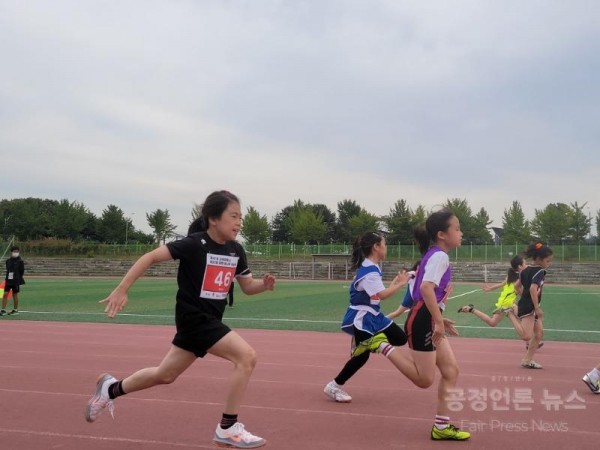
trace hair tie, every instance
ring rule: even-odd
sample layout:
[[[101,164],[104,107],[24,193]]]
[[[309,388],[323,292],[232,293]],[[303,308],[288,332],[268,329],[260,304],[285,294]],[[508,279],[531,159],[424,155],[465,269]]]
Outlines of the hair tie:
[[[540,242],[537,242],[534,246],[534,248],[538,250],[542,248],[543,246],[544,245]]]

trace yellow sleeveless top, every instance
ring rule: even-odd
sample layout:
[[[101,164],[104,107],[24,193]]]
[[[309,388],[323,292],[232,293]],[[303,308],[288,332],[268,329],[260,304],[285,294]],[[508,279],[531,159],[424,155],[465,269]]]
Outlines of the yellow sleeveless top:
[[[494,306],[498,309],[504,308],[508,308],[512,307],[517,297],[517,293],[515,289],[514,282],[509,284],[505,284],[501,292],[497,302]]]

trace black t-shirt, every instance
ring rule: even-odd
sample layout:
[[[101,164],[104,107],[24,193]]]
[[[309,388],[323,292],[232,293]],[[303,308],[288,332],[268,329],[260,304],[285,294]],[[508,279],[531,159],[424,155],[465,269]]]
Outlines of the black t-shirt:
[[[251,275],[244,249],[237,241],[228,241],[224,244],[219,244],[212,240],[206,232],[199,232],[190,235],[180,240],[166,244],[173,258],[180,260],[177,277],[178,287],[177,298],[178,312],[198,312],[210,315],[221,319],[225,310],[229,288],[235,277],[242,277]]]
[[[539,286],[538,303],[541,303],[542,297],[542,291],[546,274],[546,270],[543,269],[539,266],[529,266],[520,272],[520,280],[523,287],[522,295],[521,300],[527,303],[532,303],[530,288],[533,283]]]
[[[7,286],[18,286],[26,283],[23,278],[24,272],[24,263],[20,256],[16,258],[11,257],[5,261],[6,267],[5,281]]]

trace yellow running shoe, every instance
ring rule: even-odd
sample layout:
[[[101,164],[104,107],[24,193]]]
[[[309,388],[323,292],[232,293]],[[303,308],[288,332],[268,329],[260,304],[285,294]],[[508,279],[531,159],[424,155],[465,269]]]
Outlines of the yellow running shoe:
[[[387,343],[388,339],[384,333],[379,333],[368,339],[359,343],[356,347],[352,354],[352,358],[360,355],[367,351],[375,353],[378,351],[380,345],[385,342]]]
[[[440,430],[434,425],[431,432],[431,440],[468,440],[470,437],[470,433],[463,431],[450,424],[445,428]]]

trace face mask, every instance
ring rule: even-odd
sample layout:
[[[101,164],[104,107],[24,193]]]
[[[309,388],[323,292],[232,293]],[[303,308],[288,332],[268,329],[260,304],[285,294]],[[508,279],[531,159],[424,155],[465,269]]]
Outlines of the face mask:
[[[13,258],[15,258],[19,257],[19,252],[12,252],[11,254]]]

